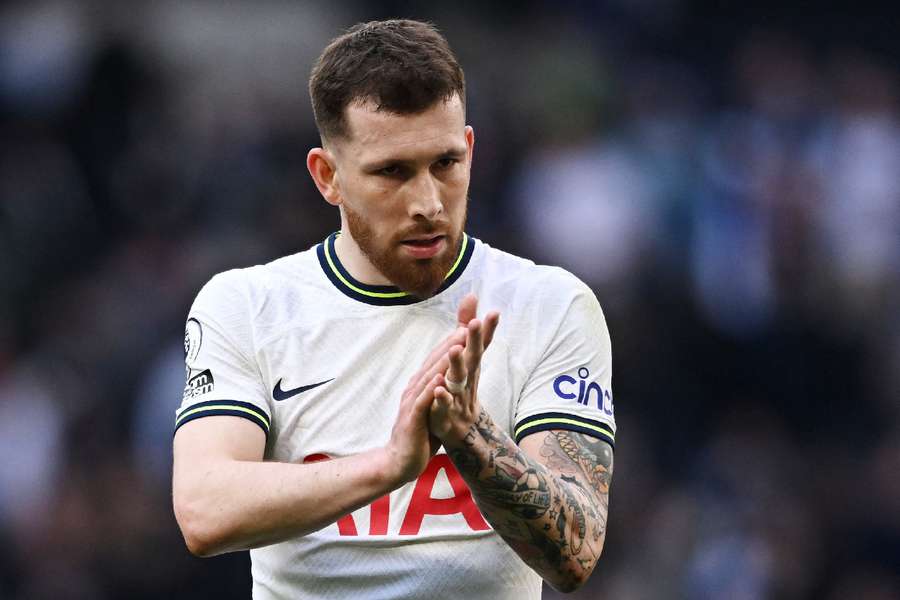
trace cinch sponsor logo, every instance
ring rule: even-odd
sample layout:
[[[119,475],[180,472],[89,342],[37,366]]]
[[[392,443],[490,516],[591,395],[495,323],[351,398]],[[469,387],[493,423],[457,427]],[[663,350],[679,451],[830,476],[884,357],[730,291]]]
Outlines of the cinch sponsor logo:
[[[608,415],[613,415],[614,407],[610,390],[605,390],[595,382],[586,382],[591,373],[586,367],[582,367],[577,370],[578,380],[569,375],[562,375],[556,378],[553,383],[553,391],[561,398],[567,400],[575,400],[580,404],[587,406],[593,405]]]

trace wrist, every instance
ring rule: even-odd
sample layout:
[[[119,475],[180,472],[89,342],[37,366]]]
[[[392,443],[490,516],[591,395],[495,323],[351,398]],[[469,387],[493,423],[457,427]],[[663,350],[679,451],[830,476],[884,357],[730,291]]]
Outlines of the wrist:
[[[395,489],[408,482],[401,466],[401,462],[396,454],[388,447],[381,447],[373,450],[367,458],[371,463],[371,468],[378,481],[388,486],[390,490]]]
[[[442,438],[439,438],[444,448],[449,453],[451,450],[464,449],[472,445],[466,443],[466,434],[459,435],[449,432]]]

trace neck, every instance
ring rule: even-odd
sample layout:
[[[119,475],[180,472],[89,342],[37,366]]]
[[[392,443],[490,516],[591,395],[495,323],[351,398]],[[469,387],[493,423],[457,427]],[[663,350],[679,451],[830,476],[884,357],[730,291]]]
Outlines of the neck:
[[[344,268],[359,282],[371,285],[393,285],[369,260],[359,247],[349,232],[349,227],[343,226],[340,234],[335,241],[335,251]]]

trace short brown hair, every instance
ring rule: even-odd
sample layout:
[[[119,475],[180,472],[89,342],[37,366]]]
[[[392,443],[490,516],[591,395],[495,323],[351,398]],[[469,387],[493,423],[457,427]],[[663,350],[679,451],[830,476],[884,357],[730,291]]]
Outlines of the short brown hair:
[[[446,101],[458,94],[465,107],[465,85],[463,72],[445,39],[432,24],[411,20],[386,20],[357,24],[330,42],[312,68],[309,86],[314,116],[322,139],[344,137],[349,134],[344,111],[353,102],[373,100],[379,110],[400,114],[414,114],[425,110],[441,100]]]

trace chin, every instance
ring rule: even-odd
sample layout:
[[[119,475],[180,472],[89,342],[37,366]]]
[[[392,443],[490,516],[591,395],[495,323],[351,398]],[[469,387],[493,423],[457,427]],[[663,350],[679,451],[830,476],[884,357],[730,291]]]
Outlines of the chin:
[[[438,277],[422,277],[418,277],[413,281],[408,280],[399,282],[396,286],[412,295],[422,299],[426,299],[435,295],[442,285],[444,278],[444,274]]]
[[[406,260],[398,260],[392,264],[390,269],[391,273],[386,273],[389,279],[400,289],[412,295],[422,299],[430,298],[435,295],[443,283],[449,268],[442,256],[426,259],[420,259],[412,261]]]

